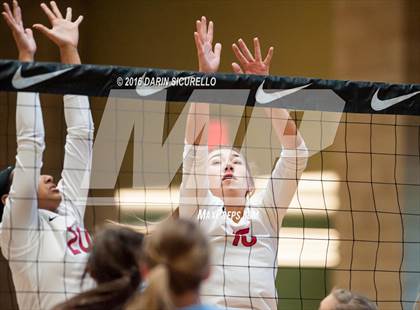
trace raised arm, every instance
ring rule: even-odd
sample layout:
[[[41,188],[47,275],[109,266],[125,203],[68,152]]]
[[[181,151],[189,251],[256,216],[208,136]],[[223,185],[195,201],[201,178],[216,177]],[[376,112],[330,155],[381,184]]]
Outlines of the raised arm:
[[[273,227],[277,228],[287,210],[295,192],[302,173],[306,166],[308,156],[308,152],[303,139],[297,128],[295,123],[286,109],[276,108],[265,108],[265,112],[271,120],[272,126],[283,148],[280,158],[275,167],[270,178],[263,196],[263,203],[267,210]],[[232,45],[233,50],[240,64],[232,63],[232,67],[235,73],[242,74],[241,73],[263,75],[268,75],[274,48],[270,47],[266,57],[262,59],[260,43],[258,38],[254,38],[254,56],[250,51],[242,39],[239,39],[237,44]]]
[[[2,15],[6,23],[10,29],[12,33],[18,52],[19,57],[19,61],[26,62],[33,62],[35,53],[37,48],[36,43],[33,36],[32,30],[29,28],[24,29],[21,9],[17,1],[13,1],[13,6],[12,4],[13,13],[12,11],[7,3],[3,3],[3,10]]]
[[[44,131],[42,113],[38,94],[32,93],[17,93],[16,120],[17,151],[15,168],[13,174],[13,180],[4,211],[2,225],[2,236],[1,241],[3,254],[7,257],[13,256],[15,250],[30,251],[31,238],[38,228],[38,212],[37,191],[42,163],[42,155],[45,147],[44,138]],[[2,4],[4,9],[2,14],[13,35],[18,51],[20,61],[33,62],[36,49],[36,44],[30,29],[25,29],[23,25],[21,10],[18,3],[14,0],[12,11],[7,3]]]
[[[234,52],[240,64],[234,62],[232,65],[233,71],[238,74],[244,74],[269,75],[269,70],[272,57],[275,49],[271,46],[264,60],[262,59],[260,43],[258,38],[253,38],[254,50],[254,56],[250,51],[242,39],[238,39],[238,44],[234,43],[232,46]],[[284,150],[285,149],[296,149],[303,143],[303,139],[298,131],[295,123],[286,109],[276,108],[265,108],[265,113],[271,120],[273,128]]]
[[[205,73],[212,73],[217,72],[220,63],[221,47],[221,43],[216,43],[213,50],[213,41],[214,25],[212,21],[209,22],[207,27],[207,21],[204,15],[201,19],[196,21],[196,32],[194,32],[194,37],[199,65],[199,71]],[[194,145],[203,145],[207,146],[207,135],[209,116],[209,105],[205,103],[192,103],[190,107],[187,122],[185,138],[187,144]]]
[[[51,8],[44,3],[41,3],[41,8],[47,16],[51,24],[52,28],[50,29],[41,24],[34,24],[33,28],[41,32],[56,45],[59,49],[62,63],[67,64],[79,64],[81,63],[78,51],[79,32],[78,28],[83,20],[83,16],[80,16],[72,23],[72,8],[67,7],[65,18],[61,13],[57,5],[53,0],[50,3]]]
[[[92,157],[92,146],[94,127],[87,97],[83,96],[66,95],[64,98],[64,108],[67,131],[64,164],[62,174],[62,179],[59,181],[58,186],[63,196],[64,200],[57,212],[61,214],[70,214],[76,217],[81,225],[83,220],[88,192]],[[62,63],[67,64],[79,64],[81,63],[78,51],[79,32],[78,28],[84,17],[80,16],[72,23],[72,8],[67,8],[65,18],[61,13],[55,2],[52,1],[49,8],[46,4],[42,3],[41,7],[47,16],[52,26],[51,30],[42,24],[35,24],[34,28],[40,31],[56,44],[59,49]]]
[[[191,103],[187,119],[185,138],[185,145],[183,159],[183,181],[181,187],[181,204],[180,215],[185,217],[192,216],[196,211],[199,204],[203,204],[209,193],[209,188],[207,174],[207,158],[208,152],[207,141],[209,117],[209,105],[205,103]],[[213,50],[213,35],[214,25],[211,20],[208,24],[204,15],[201,19],[196,21],[196,32],[194,32],[194,36],[198,59],[200,72],[209,73],[217,72],[220,62],[220,56],[222,47],[220,43],[216,43]]]

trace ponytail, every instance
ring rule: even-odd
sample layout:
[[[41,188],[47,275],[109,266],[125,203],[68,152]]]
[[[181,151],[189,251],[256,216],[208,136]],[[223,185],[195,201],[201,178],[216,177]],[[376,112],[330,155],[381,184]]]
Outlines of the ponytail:
[[[148,275],[147,286],[143,293],[138,293],[136,297],[129,304],[126,308],[128,310],[175,310],[176,308],[172,301],[171,292],[169,282],[169,271],[166,265],[160,264],[153,268]]]
[[[191,221],[180,219],[176,220],[168,220],[164,223],[158,226],[154,232],[145,238],[144,247],[139,261],[150,269],[146,279],[146,289],[131,300],[126,309],[131,310],[176,310],[176,297],[181,296],[189,292],[193,292],[197,295],[202,280],[208,275],[209,267],[209,249],[207,239],[200,229],[198,225]]]

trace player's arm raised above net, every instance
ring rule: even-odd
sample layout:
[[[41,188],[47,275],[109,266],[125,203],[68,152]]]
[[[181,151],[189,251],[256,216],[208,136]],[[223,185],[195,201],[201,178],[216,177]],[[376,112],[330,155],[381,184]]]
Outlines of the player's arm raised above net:
[[[180,215],[186,217],[190,217],[194,215],[198,209],[198,206],[204,203],[209,194],[209,186],[207,173],[208,148],[207,143],[209,116],[209,105],[205,103],[191,103],[187,120],[185,138],[185,145],[183,157],[183,181],[181,187],[181,202]],[[216,43],[213,49],[213,32],[214,26],[212,20],[208,24],[204,15],[201,19],[196,21],[196,32],[194,32],[194,37],[196,46],[200,72],[209,73],[217,72],[220,63],[221,43]]]
[[[94,126],[89,105],[89,99],[85,96],[66,95],[64,98],[64,109],[67,128],[64,163],[62,174],[62,178],[58,185],[63,195],[64,200],[58,211],[65,214],[70,213],[79,221],[79,224],[83,224],[83,220],[88,192],[92,157],[92,144],[93,140]],[[35,24],[34,28],[38,30],[56,44],[59,49],[62,63],[67,64],[80,64],[81,62],[78,51],[79,35],[79,28],[84,16],[80,16],[72,23],[72,8],[67,8],[65,16],[62,15],[55,2],[51,2],[51,8],[41,3],[41,7],[51,23],[52,28],[50,29],[41,24]]]
[[[282,152],[269,180],[263,195],[263,205],[265,206],[272,224],[275,229],[279,229],[278,225],[282,220],[297,188],[298,181],[302,173],[306,166],[308,156],[308,152],[303,139],[294,121],[286,109],[276,108],[265,108],[265,112],[267,116],[271,121],[273,129],[282,146]],[[262,58],[260,43],[258,38],[253,38],[254,50],[254,56],[250,51],[243,40],[239,38],[238,42],[232,45],[233,50],[240,64],[232,62],[232,67],[235,73],[240,74],[245,74],[268,75],[272,57],[274,52],[274,48],[270,47],[265,58]]]
[[[8,196],[4,198],[5,206],[2,221],[2,231],[1,246],[3,254],[9,259],[13,256],[23,255],[31,249],[32,239],[38,227],[38,186],[42,164],[43,152],[45,148],[43,118],[38,94],[32,93],[18,93],[16,109],[16,129],[17,149],[16,162],[13,174],[13,179]],[[4,9],[2,14],[13,35],[18,51],[20,61],[27,62],[33,62],[36,49],[36,45],[31,28],[24,29],[21,10],[18,3],[14,0],[12,10],[7,3],[2,4]]]

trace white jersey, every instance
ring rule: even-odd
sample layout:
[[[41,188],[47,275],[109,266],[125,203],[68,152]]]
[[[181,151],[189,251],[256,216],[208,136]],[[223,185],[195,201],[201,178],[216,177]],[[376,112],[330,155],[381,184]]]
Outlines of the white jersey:
[[[90,246],[90,236],[84,228],[83,221],[87,197],[91,164],[92,142],[94,128],[87,97],[75,96],[64,96],[64,106],[67,129],[64,164],[58,187],[62,197],[57,213],[38,209],[37,190],[42,164],[42,156],[45,146],[42,114],[38,94],[30,93],[18,93],[16,117],[17,143],[16,165],[10,193],[5,206],[1,226],[0,244],[2,252],[8,261],[11,269],[20,310],[35,309],[49,309],[82,291],[81,280],[88,257],[88,250]],[[93,283],[92,279],[88,278],[83,289],[92,287]]]
[[[237,224],[228,216],[222,213],[224,209],[224,202],[209,191],[207,172],[207,159],[208,153],[207,146],[196,146],[186,145],[184,150],[183,177],[183,182],[181,186],[180,216],[199,220],[201,226],[208,236],[211,244],[212,254],[211,273],[209,279],[205,281],[201,289],[201,295],[204,303],[213,304],[226,309],[277,309],[277,296],[275,282],[277,271],[278,238],[282,220],[297,188],[298,181],[306,165],[308,153],[303,143],[297,150],[289,150],[283,151],[264,192],[252,196],[247,202],[243,216]]]

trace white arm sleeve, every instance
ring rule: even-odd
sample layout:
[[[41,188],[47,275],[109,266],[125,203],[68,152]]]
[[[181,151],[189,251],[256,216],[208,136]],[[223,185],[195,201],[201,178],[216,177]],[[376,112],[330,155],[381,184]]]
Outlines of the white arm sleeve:
[[[83,96],[66,95],[64,98],[64,106],[65,118],[67,126],[67,134],[66,139],[64,165],[58,187],[62,194],[63,200],[58,211],[61,214],[65,215],[69,214],[75,217],[82,226],[88,194],[91,169],[94,126],[89,105],[89,101],[87,97]]]
[[[17,151],[15,168],[10,192],[4,210],[2,221],[1,248],[3,253],[6,258],[27,252],[33,244],[32,240],[36,234],[39,226],[38,217],[37,191],[42,163],[42,156],[45,148],[43,120],[39,97],[39,95],[34,93],[18,93],[17,97],[16,118]]]
[[[209,187],[209,183],[207,174],[208,146],[185,144],[183,156],[183,173],[182,182],[180,190],[180,216],[186,218],[191,218],[197,214],[198,210],[201,205],[205,206],[210,196]]]
[[[296,191],[299,180],[306,166],[308,158],[308,151],[304,142],[296,149],[282,150],[280,159],[278,160],[269,180],[263,196],[263,204],[268,214],[273,229],[277,231],[280,227],[283,218]]]

